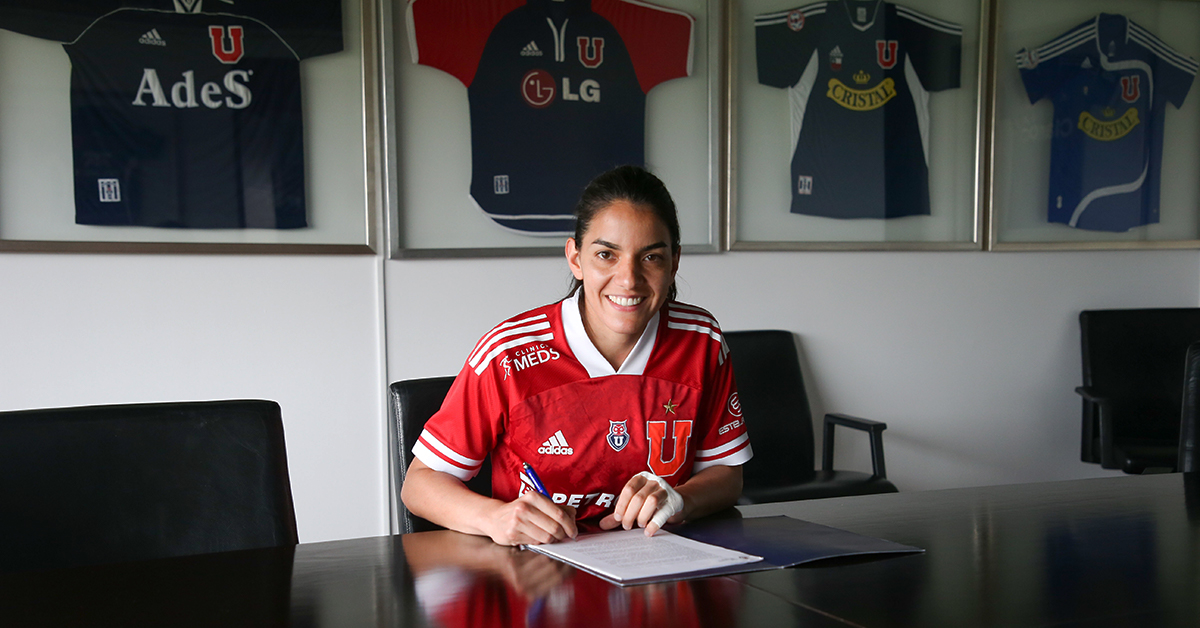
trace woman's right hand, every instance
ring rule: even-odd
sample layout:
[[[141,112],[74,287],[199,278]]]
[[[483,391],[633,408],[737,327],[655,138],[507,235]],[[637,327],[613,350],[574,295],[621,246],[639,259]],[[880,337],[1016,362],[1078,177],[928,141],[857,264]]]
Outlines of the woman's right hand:
[[[495,543],[511,546],[526,544],[544,544],[576,536],[575,508],[565,505],[558,505],[539,493],[531,491],[508,503],[473,492],[458,479],[446,473],[432,469],[416,458],[410,465],[403,482],[401,496],[403,503],[410,512],[443,527],[465,533],[490,537]]]
[[[487,516],[487,524],[483,526],[488,536],[497,544],[513,546],[524,544],[545,544],[576,537],[578,533],[575,520],[576,510],[570,506],[556,504],[546,497],[534,491],[529,491],[511,502],[502,503]]]

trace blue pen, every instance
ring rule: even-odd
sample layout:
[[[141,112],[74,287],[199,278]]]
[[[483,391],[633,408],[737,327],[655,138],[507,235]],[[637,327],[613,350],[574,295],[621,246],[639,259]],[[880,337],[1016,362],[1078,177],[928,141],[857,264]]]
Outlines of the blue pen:
[[[534,470],[527,462],[523,462],[523,469],[525,474],[529,479],[536,490],[542,495],[549,499],[550,495]]]

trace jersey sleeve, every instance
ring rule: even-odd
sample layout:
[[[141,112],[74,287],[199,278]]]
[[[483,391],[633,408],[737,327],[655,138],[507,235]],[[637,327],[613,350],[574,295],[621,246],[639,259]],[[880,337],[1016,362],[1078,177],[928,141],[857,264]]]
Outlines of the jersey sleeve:
[[[269,2],[259,1],[247,8],[236,4],[223,9],[218,5],[204,5],[207,10],[212,11],[211,7],[217,7],[216,12],[228,13],[257,19],[275,31],[301,59],[340,52],[343,48],[342,0],[312,0],[305,2],[295,2],[291,0],[273,0]]]
[[[1063,56],[1068,54],[1082,42],[1090,42],[1094,34],[1094,20],[1089,20],[1075,27],[1052,40],[1031,50],[1023,48],[1016,54],[1016,62],[1030,103],[1034,104],[1046,97],[1053,95],[1072,73],[1078,71],[1075,65],[1061,63]]]
[[[718,350],[719,354],[715,362],[716,366],[705,385],[704,410],[698,415],[700,440],[697,446],[692,472],[694,474],[712,466],[738,466],[750,460],[753,454],[745,421],[742,414],[727,345],[722,336]]]
[[[1139,25],[1130,20],[1129,25],[1131,38],[1143,46],[1157,58],[1156,81],[1157,87],[1165,98],[1177,108],[1181,107],[1197,72],[1198,66],[1196,60],[1179,52]]]
[[[660,83],[676,78],[690,76],[692,68],[694,18],[688,13],[630,0],[592,0],[592,10],[611,23],[618,32],[631,57],[642,92],[647,93]]]
[[[931,92],[959,88],[961,80],[962,27],[958,24],[932,17],[900,5],[896,5],[896,14],[903,29],[904,45],[914,69],[924,88]]]
[[[485,370],[481,376],[467,363],[455,379],[440,409],[427,422],[413,449],[413,455],[434,470],[445,472],[465,482],[478,473],[485,459],[495,446],[502,429],[503,410],[499,394],[491,370]]]
[[[410,0],[407,9],[408,38],[413,62],[439,69],[456,77],[466,86],[470,87],[478,67],[488,39],[495,27],[506,14],[524,4],[524,0],[490,0],[484,3],[477,0]]]
[[[119,0],[4,0],[0,5],[0,29],[38,38],[61,42],[70,42],[79,36],[94,21],[105,14],[122,7]]]
[[[810,58],[815,51],[818,40],[817,31],[820,27],[820,21],[827,7],[824,1],[788,10],[755,16],[756,59],[758,82],[764,85],[781,88],[791,87],[799,81]]]

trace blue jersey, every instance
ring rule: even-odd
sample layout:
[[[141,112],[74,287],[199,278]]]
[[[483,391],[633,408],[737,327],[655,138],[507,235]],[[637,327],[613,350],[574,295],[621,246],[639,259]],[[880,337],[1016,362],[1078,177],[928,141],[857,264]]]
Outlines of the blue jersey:
[[[203,0],[169,2],[144,2],[170,8],[115,8],[94,17],[79,31],[79,13],[59,22],[31,22],[13,17],[29,17],[0,11],[0,27],[62,41],[71,62],[71,100],[76,222],[80,224],[196,228],[306,228],[299,59],[341,49],[339,1],[313,3],[326,8],[316,14],[297,11],[279,16],[276,26],[249,15],[199,11]],[[281,3],[260,2],[246,9],[265,15],[264,7],[289,8]],[[227,3],[209,1],[210,9],[235,8]],[[296,20],[306,15],[312,18],[306,28]]]
[[[451,73],[467,87],[470,114],[472,157],[471,196],[487,215],[504,228],[535,235],[571,234],[575,228],[572,212],[581,191],[594,176],[618,165],[644,163],[645,95],[660,82],[690,74],[693,19],[687,14],[629,0],[504,0],[484,4],[470,0],[410,0],[409,8],[412,60]]]
[[[928,163],[929,93],[960,86],[961,27],[882,0],[831,0],[755,17],[758,80],[761,84],[789,89],[792,119],[791,212],[835,218],[890,218],[929,214]]]
[[[1122,15],[1101,14],[1032,51],[1024,49],[1017,53],[1017,63],[1031,104],[1049,96],[1054,103],[1048,221],[1091,230],[1119,232],[1159,221],[1159,200],[1165,108],[1168,102],[1181,107],[1198,67],[1196,61],[1172,49],[1154,35]]]

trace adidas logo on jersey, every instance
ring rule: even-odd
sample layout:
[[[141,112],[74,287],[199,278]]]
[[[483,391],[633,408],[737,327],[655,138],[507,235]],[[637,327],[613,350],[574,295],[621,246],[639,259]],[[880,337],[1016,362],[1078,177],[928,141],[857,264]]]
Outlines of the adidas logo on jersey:
[[[141,36],[138,40],[139,44],[159,46],[167,46],[166,42],[161,37],[157,31],[157,29],[152,29]]]
[[[573,456],[573,448],[569,446],[560,429],[537,449],[538,454],[561,455]]]
[[[530,41],[520,52],[520,56],[542,56],[543,52],[540,50],[535,41]]]

